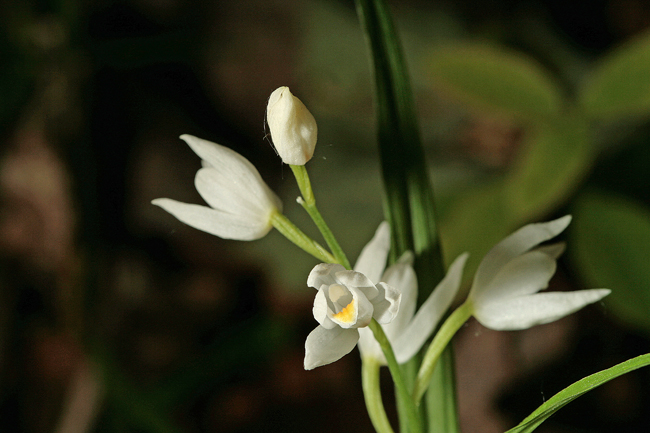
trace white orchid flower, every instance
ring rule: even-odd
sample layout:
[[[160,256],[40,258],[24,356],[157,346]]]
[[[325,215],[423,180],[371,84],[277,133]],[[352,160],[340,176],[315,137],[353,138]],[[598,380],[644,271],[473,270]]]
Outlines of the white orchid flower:
[[[382,327],[393,348],[398,363],[405,363],[415,355],[429,338],[456,295],[461,283],[462,269],[467,258],[467,254],[458,257],[450,267],[447,274],[415,314],[418,292],[417,278],[412,265],[413,257],[411,253],[407,253],[395,264],[384,271],[390,245],[390,235],[388,223],[382,223],[371,241],[363,250],[354,269],[365,274],[374,281],[382,281],[400,290],[402,297],[399,310],[394,320]],[[372,357],[385,365],[386,361],[382,351],[371,330],[364,328],[360,329],[359,349],[363,358]]]
[[[536,293],[546,288],[556,269],[556,259],[563,251],[563,245],[538,247],[539,244],[553,238],[562,232],[570,223],[572,217],[568,215],[553,221],[527,225],[517,231],[500,242],[487,253],[477,269],[468,298],[473,308],[473,315],[482,324],[488,328],[496,330],[520,330],[555,321],[607,296],[611,291],[607,289],[594,289],[569,292],[554,292]]]
[[[267,121],[275,149],[285,164],[294,165],[303,165],[312,158],[317,140],[317,125],[313,116],[302,102],[290,92],[289,87],[280,87],[271,94],[267,106]]]
[[[398,290],[382,282],[375,284],[364,274],[346,269],[338,264],[319,264],[311,272],[308,278],[308,285],[318,290],[314,302],[313,313],[320,325],[310,333],[305,344],[306,351],[304,365],[307,370],[334,362],[352,350],[356,345],[359,338],[359,329],[368,326],[373,318],[380,323],[388,323],[396,316],[402,296]]]
[[[282,202],[262,179],[256,168],[245,158],[231,149],[190,135],[182,135],[181,137],[203,161],[204,167],[197,171],[195,185],[197,190],[210,207],[179,202],[168,198],[154,199],[151,204],[159,206],[187,225],[225,239],[246,240],[254,240],[265,236],[272,228],[271,220],[273,215],[282,211]]]

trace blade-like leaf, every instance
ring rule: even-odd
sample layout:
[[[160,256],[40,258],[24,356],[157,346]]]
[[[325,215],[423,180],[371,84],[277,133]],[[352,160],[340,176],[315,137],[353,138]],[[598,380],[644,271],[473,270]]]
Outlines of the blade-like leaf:
[[[391,261],[409,249],[416,253],[415,265],[419,283],[419,305],[425,300],[444,274],[444,267],[441,254],[433,197],[424,154],[421,143],[414,102],[406,66],[399,41],[385,0],[356,0],[357,10],[370,48],[375,88],[379,149],[384,187],[384,206],[386,218],[391,225],[392,231]],[[455,391],[452,387],[442,386],[433,390],[440,399],[449,398],[453,407]],[[444,422],[451,427],[450,433],[459,430],[455,420],[440,420],[435,422]],[[405,416],[400,416],[401,430],[406,432],[408,427],[404,422]],[[402,410],[405,402],[401,401],[398,405]]]
[[[613,291],[607,299],[608,308],[612,309],[618,317],[638,328],[650,333],[650,268],[647,261],[650,256],[650,210],[639,204],[621,198],[613,194],[599,193],[586,193],[580,197],[573,208],[574,220],[569,232],[571,247],[569,251],[578,271],[589,286],[607,287]]]
[[[589,391],[617,377],[642,367],[650,365],[650,354],[645,354],[629,360],[610,368],[586,377],[568,387],[556,394],[543,404],[526,418],[517,426],[507,431],[506,433],[528,433],[532,432],[543,422],[560,409],[572,401]]]
[[[441,49],[435,52],[429,65],[429,72],[434,83],[439,89],[480,109],[506,114],[534,122],[558,117],[563,103],[559,90],[547,73],[533,60],[521,54],[486,45],[474,45]]]
[[[629,115],[650,114],[650,32],[645,34],[621,46],[602,59],[592,74],[590,79],[585,82],[579,93],[579,101],[588,115],[597,120],[612,120],[622,116]]]

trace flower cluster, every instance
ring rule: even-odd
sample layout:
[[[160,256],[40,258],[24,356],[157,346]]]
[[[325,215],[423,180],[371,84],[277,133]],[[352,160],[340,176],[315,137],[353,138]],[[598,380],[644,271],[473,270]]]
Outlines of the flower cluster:
[[[390,267],[386,268],[390,244],[390,228],[384,221],[361,253],[353,270],[316,207],[307,173],[302,166],[313,157],[317,136],[317,123],[302,102],[284,86],[271,93],[267,109],[267,120],[275,149],[284,162],[291,165],[301,190],[307,200],[299,199],[320,230],[331,249],[332,254],[303,233],[282,215],[282,202],[262,179],[255,167],[241,155],[221,145],[188,135],[180,136],[204,162],[195,177],[195,187],[209,206],[183,203],[165,197],[152,201],[186,224],[225,239],[254,240],[263,237],[274,227],[299,246],[324,262],[315,266],[308,277],[307,285],[317,290],[312,313],[319,325],[306,338],[304,368],[311,369],[336,361],[359,345],[362,359],[390,366],[389,352],[393,363],[406,363],[425,345],[456,297],[462,282],[463,267],[469,255],[463,254],[452,263],[446,275],[421,306],[417,309],[418,285],[413,265],[414,256],[409,251]],[[525,226],[496,245],[482,260],[476,272],[467,299],[442,325],[428,349],[419,374],[421,388],[428,386],[428,377],[441,351],[464,321],[473,316],[486,327],[497,330],[517,330],[554,321],[606,296],[610,291],[604,288],[571,292],[538,292],[546,287],[556,268],[556,260],[564,249],[563,244],[539,246],[560,234],[570,224],[571,216],[566,216],[553,221]],[[375,332],[383,333],[388,343],[380,344]]]

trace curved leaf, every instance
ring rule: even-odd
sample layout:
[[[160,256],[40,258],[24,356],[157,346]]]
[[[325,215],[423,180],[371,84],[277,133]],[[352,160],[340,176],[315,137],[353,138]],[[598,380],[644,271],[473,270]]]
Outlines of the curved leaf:
[[[506,433],[527,433],[532,432],[543,422],[557,411],[580,396],[593,389],[617,377],[642,367],[650,365],[650,354],[645,354],[629,360],[610,368],[586,377],[568,387],[556,394],[543,404],[526,418],[517,426],[507,431]]]
[[[588,285],[611,288],[612,293],[607,299],[607,305],[623,320],[650,333],[650,268],[647,261],[650,256],[650,210],[639,204],[623,199],[616,195],[603,193],[588,193],[580,197],[573,208],[574,220],[569,232],[571,247],[569,251],[578,271]]]
[[[542,68],[531,59],[519,53],[485,45],[474,45],[461,47],[445,48],[433,53],[429,68],[430,74],[437,87],[480,109],[500,112],[509,115],[522,118],[534,122],[559,116],[563,99],[557,86]]]
[[[627,115],[650,114],[650,32],[623,45],[606,56],[599,64],[593,73],[590,79],[585,82],[579,94],[579,100],[588,115],[596,119],[614,119],[621,116]]]

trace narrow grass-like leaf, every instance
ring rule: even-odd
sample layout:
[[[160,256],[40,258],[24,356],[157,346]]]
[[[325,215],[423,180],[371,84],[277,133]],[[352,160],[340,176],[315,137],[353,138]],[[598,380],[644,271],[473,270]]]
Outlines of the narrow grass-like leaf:
[[[506,433],[528,433],[532,432],[543,422],[560,409],[572,401],[591,390],[617,377],[642,367],[650,365],[650,354],[645,354],[621,363],[615,366],[597,373],[590,375],[571,385],[553,396],[527,417],[517,426],[507,431]]]
[[[374,77],[379,149],[384,187],[384,211],[392,230],[391,260],[393,261],[408,249],[416,253],[415,266],[419,282],[419,304],[423,302],[444,275],[444,266],[441,254],[433,196],[421,143],[414,102],[404,58],[391,16],[385,0],[356,0],[357,9],[371,53],[372,67]],[[439,401],[448,397],[453,403],[455,390],[451,387],[441,387],[431,390]],[[400,431],[407,431],[405,411],[400,410]],[[399,401],[398,407],[404,409],[406,402]],[[449,433],[457,431],[455,424]],[[434,421],[448,423],[444,420]]]

